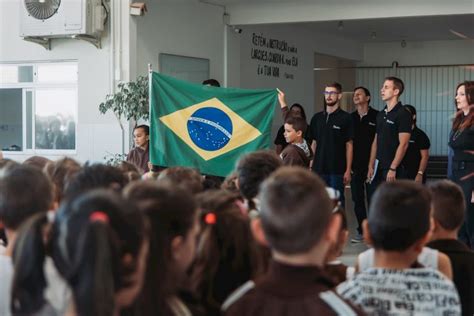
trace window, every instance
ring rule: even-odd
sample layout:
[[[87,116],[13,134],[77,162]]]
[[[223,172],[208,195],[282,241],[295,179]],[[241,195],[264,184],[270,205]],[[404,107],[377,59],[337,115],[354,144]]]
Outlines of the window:
[[[0,64],[0,150],[33,153],[44,151],[74,151],[76,147],[77,101],[77,82],[78,78],[77,63],[73,62],[64,62],[60,63],[41,63],[26,65]]]
[[[209,79],[210,74],[210,66],[209,59],[198,58],[160,53],[159,56],[159,67],[161,73],[169,75],[174,77],[180,79],[201,84],[205,80]]]
[[[7,151],[21,151],[23,147],[22,145],[23,139],[22,98],[22,89],[14,88],[10,89],[0,89],[0,144],[2,144],[2,150]]]

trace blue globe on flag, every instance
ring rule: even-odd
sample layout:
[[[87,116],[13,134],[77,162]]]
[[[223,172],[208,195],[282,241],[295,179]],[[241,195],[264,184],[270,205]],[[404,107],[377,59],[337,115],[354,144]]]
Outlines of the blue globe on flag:
[[[211,151],[215,151],[224,147],[230,140],[232,136],[233,128],[232,120],[230,118],[225,112],[217,108],[211,107],[205,107],[197,110],[190,116],[187,122],[187,128],[189,136],[195,145],[204,150]]]

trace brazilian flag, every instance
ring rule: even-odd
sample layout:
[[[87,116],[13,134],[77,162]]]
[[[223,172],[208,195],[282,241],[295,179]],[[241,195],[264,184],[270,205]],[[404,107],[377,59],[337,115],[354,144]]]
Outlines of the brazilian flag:
[[[277,90],[248,90],[207,86],[186,82],[154,72],[150,76],[150,122],[151,126],[150,153],[150,159],[153,164],[167,167],[178,166],[196,167],[201,173],[220,176],[226,176],[231,173],[237,160],[242,154],[264,148],[269,148],[271,141],[270,134],[277,94]]]

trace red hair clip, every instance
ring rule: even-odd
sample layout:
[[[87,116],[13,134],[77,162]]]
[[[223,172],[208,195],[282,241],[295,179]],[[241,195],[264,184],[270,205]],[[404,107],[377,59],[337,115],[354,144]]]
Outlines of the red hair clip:
[[[102,222],[108,224],[109,222],[109,218],[107,214],[101,211],[95,211],[90,214],[89,219],[92,222]]]
[[[209,225],[213,225],[216,224],[217,219],[215,214],[213,213],[207,213],[204,218],[204,222]]]

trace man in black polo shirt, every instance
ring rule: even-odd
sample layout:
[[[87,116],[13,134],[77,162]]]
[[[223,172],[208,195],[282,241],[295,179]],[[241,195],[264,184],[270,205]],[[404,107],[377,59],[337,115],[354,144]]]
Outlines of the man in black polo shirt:
[[[324,94],[325,96],[326,110],[315,114],[312,119],[310,125],[311,134],[313,137],[312,148],[315,155],[312,166],[312,170],[321,176],[329,186],[339,191],[340,195],[340,200],[343,206],[345,205],[344,186],[351,182],[351,173],[353,150],[353,129],[351,115],[339,108],[339,103],[342,97],[342,88],[340,84],[335,82],[326,86]]]
[[[350,241],[357,243],[363,241],[362,232],[362,222],[367,217],[366,204],[366,181],[370,156],[371,147],[376,131],[376,119],[378,111],[369,106],[371,96],[369,90],[364,87],[356,87],[354,90],[353,99],[356,109],[351,115],[354,128],[353,153],[352,175],[351,188],[352,198],[354,205],[354,212],[356,216],[358,224],[357,230],[358,235]]]
[[[410,114],[399,101],[400,96],[404,90],[404,84],[398,77],[386,77],[381,90],[381,96],[387,107],[377,115],[376,130],[376,135],[372,144],[371,153],[367,177],[372,184],[373,190],[383,181],[393,181],[405,177],[405,172],[404,168],[401,164],[407,150],[411,133],[412,119]],[[378,161],[377,167],[376,160]]]
[[[402,162],[406,172],[406,177],[420,183],[426,183],[426,176],[425,171],[427,167],[429,156],[430,142],[429,138],[424,131],[419,128],[416,124],[416,109],[413,105],[403,105],[407,111],[409,111],[413,118],[412,131],[408,148]]]

